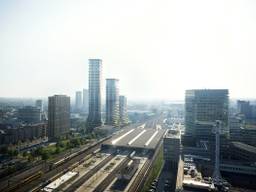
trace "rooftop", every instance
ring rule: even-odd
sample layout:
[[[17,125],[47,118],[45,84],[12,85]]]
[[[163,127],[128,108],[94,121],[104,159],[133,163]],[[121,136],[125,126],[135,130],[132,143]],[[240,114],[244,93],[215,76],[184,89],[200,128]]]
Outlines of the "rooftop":
[[[252,153],[256,154],[256,147],[249,145],[246,144],[241,142],[232,142],[233,145],[238,148],[249,152]]]
[[[179,131],[175,129],[171,129],[167,131],[166,130],[165,137],[166,138],[180,138],[180,131]]]
[[[166,130],[160,129],[157,130],[155,129],[133,128],[130,128],[118,133],[112,137],[112,139],[105,142],[104,145],[111,145],[119,147],[127,147],[141,148],[154,149],[160,140],[163,136]]]

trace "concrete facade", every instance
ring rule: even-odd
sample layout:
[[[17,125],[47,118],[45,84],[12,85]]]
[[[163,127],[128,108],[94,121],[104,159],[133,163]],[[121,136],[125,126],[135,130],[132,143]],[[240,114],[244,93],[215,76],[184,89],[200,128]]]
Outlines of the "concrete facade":
[[[63,95],[55,95],[48,98],[48,130],[49,138],[57,138],[68,133],[70,128],[70,97]]]
[[[164,153],[164,160],[166,161],[166,165],[176,169],[178,166],[179,161],[181,156],[181,140],[179,132],[177,131],[168,130],[168,131],[164,137],[163,141]]]

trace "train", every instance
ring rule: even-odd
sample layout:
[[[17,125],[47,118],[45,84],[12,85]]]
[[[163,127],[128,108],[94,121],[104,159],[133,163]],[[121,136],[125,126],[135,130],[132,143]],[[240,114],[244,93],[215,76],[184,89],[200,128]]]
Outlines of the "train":
[[[77,152],[73,153],[70,155],[63,158],[58,161],[51,164],[50,166],[50,170],[51,170],[63,164],[73,158],[85,152],[85,151],[90,149],[94,147],[99,143],[104,141],[110,138],[111,136],[104,138],[100,140],[99,141],[94,143],[83,149]],[[100,151],[100,148],[94,151],[93,152],[94,155]]]
[[[133,152],[129,154],[129,158],[132,159],[133,159],[134,155],[135,157],[136,151],[133,151]]]
[[[43,175],[43,172],[41,171],[39,171],[34,174],[21,180],[22,181],[17,184],[18,185],[13,185],[6,190],[9,192],[17,191],[15,190],[22,186],[26,184],[28,184],[35,180],[39,178]]]
[[[63,164],[73,158],[96,146],[98,144],[110,138],[112,136],[108,136],[108,137],[102,139],[77,152],[73,153],[70,155],[59,160],[59,161],[52,163],[51,162],[50,169],[51,170]],[[16,185],[10,186],[11,187],[7,188],[7,192],[12,192],[19,188],[20,187],[33,181],[39,178],[43,175],[43,171],[39,171],[24,179]],[[45,186],[50,183],[53,179],[54,178],[51,178],[43,183],[38,187],[35,188],[29,191],[33,192],[37,191],[41,188],[39,187]],[[68,168],[63,171],[64,173],[73,169],[77,166],[83,162],[83,160],[82,160],[77,163],[74,164]],[[93,151],[92,154],[95,154],[101,150],[99,149]]]
[[[125,180],[131,180],[131,179],[134,175],[138,169],[140,161],[139,159],[131,159],[127,164],[125,167],[126,168],[121,169],[117,175],[118,179]]]

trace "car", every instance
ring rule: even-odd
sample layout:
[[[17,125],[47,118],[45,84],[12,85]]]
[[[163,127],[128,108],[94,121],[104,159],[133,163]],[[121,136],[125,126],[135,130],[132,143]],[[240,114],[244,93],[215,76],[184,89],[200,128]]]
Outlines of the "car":
[[[166,184],[170,184],[170,180],[166,179],[165,182]]]
[[[165,182],[164,187],[170,187],[170,184],[166,183]]]
[[[150,187],[153,188],[151,187],[155,188],[157,186],[155,184],[151,184]]]

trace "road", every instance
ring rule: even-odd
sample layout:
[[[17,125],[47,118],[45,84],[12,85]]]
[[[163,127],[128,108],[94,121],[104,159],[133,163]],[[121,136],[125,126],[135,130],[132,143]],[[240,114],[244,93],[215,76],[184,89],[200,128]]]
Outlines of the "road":
[[[151,128],[156,129],[157,127],[157,125],[161,125],[163,124],[164,116],[163,114],[158,114],[160,115],[157,115],[151,119],[147,121],[146,122],[145,128]]]

